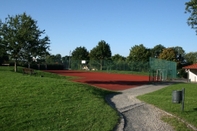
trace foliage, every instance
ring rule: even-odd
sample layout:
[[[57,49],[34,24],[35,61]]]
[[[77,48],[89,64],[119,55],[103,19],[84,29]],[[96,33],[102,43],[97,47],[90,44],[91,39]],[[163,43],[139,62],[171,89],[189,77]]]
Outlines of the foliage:
[[[62,64],[62,58],[61,54],[56,54],[55,57],[55,63]]]
[[[62,61],[65,69],[71,68],[70,67],[70,56],[64,56],[63,58],[62,56]]]
[[[89,60],[89,53],[85,47],[80,47],[82,46],[78,47],[72,52],[72,60]]]
[[[124,57],[118,54],[115,54],[115,55],[111,57],[112,61],[110,64],[111,64],[110,67],[110,69],[115,70],[125,70],[127,67],[128,66],[126,61],[126,57]]]
[[[111,52],[110,45],[103,40],[99,41],[97,46],[93,48],[90,52],[90,56],[89,54],[91,60],[99,60],[100,62],[99,61],[100,66],[100,70],[102,70],[103,60],[106,60],[111,58]]]
[[[197,63],[197,52],[190,52],[185,55],[185,59],[187,62],[188,63],[192,64]]]
[[[185,3],[186,6],[185,11],[186,13],[190,13],[190,15],[188,19],[187,20],[188,25],[192,27],[192,28],[196,30],[196,34],[197,32],[197,0],[190,0],[190,1]]]
[[[163,49],[163,50],[160,54],[158,58],[160,59],[164,59],[170,61],[176,61],[176,52],[174,48],[170,47],[171,48],[167,48]]]
[[[103,60],[102,67],[103,72],[104,70],[109,71],[115,70],[120,71],[127,71],[148,72],[149,70],[149,62],[132,62],[131,60],[131,62],[124,60],[120,61],[122,60],[117,61],[113,60]],[[89,69],[90,70],[98,70],[100,69],[100,65],[99,60],[90,60],[86,65]],[[82,65],[77,63],[81,63],[80,62],[79,60],[72,60],[71,63],[71,69],[74,70],[80,70],[82,69]]]
[[[125,57],[118,54],[115,54],[115,55],[111,57],[112,61],[123,61],[127,59]]]
[[[143,44],[139,44],[141,45],[137,45],[133,46],[130,50],[130,53],[128,57],[129,62],[130,61],[132,61],[137,62],[135,61],[142,62],[148,62],[149,58],[151,54],[150,55],[150,50],[146,48]]]
[[[0,65],[3,63],[8,63],[9,58],[7,54],[5,53],[1,55],[0,58]]]
[[[19,73],[14,73],[10,71],[3,70],[0,66],[0,109],[0,129],[3,130],[25,131],[28,130],[46,130],[75,131],[81,131],[85,130],[92,131],[106,131],[113,130],[118,121],[119,117],[116,111],[113,109],[105,102],[104,97],[111,92],[103,90],[98,89],[84,84],[75,83],[68,81],[68,77],[64,77],[50,73],[46,73],[42,72],[42,77],[23,75]]]
[[[2,30],[1,29],[3,24],[1,20],[0,21],[0,57],[6,52],[5,49],[4,45],[3,44]]]
[[[150,93],[140,96],[137,97],[141,100],[142,100],[159,108],[176,116],[197,127],[197,107],[196,103],[197,97],[197,91],[196,84],[194,83],[181,83],[177,84],[174,84],[167,87],[154,92]],[[185,99],[184,103],[185,103],[184,111],[182,113],[181,108],[181,104],[176,104],[172,103],[172,91],[177,90],[182,90],[182,88],[185,88]]]
[[[50,54],[46,56],[46,63],[50,64],[54,64],[55,62],[55,55],[50,55]]]
[[[176,52],[178,58],[180,56],[178,55],[184,56],[185,54],[185,52],[183,48],[179,46],[175,46],[174,48]]]
[[[183,78],[187,79],[188,77],[188,73],[184,70],[186,69],[179,69],[178,72],[177,77],[182,78]],[[185,64],[185,66],[186,66],[186,65]]]
[[[162,45],[161,44],[154,46],[151,50],[151,57],[155,58],[159,58],[158,57],[163,50],[164,49],[166,48]]]
[[[24,61],[29,63],[32,61],[32,57],[41,57],[47,53],[49,49],[49,40],[50,42],[48,35],[41,39],[42,35],[46,32],[43,30],[41,31],[38,29],[37,22],[31,18],[32,17],[25,14],[27,13],[22,13],[24,14],[13,16],[13,17],[9,15],[8,16],[5,20],[5,21],[1,26],[1,33],[2,43],[10,57],[15,60],[15,70],[16,72],[17,62],[19,60]]]
[[[187,65],[185,58],[185,54],[186,54],[182,47],[177,46],[175,47],[174,47],[176,54],[176,56],[177,68],[180,69],[184,66],[185,66],[186,63]]]
[[[47,55],[46,58],[46,63],[49,64],[62,64],[62,58],[61,54],[58,54],[54,55]]]
[[[99,41],[97,46],[93,48],[90,52],[90,59],[94,59],[98,60],[109,59],[111,56],[111,50],[109,44],[104,41],[105,40],[100,40],[102,41]]]

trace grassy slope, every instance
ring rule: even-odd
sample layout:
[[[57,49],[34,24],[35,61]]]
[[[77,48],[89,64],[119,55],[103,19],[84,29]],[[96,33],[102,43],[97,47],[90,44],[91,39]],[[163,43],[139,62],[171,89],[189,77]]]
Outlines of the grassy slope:
[[[104,100],[104,96],[109,92],[93,88],[93,87],[76,83],[70,82],[66,79],[62,77],[58,76],[54,76],[54,74],[42,74],[44,77],[24,75],[20,73],[15,73],[10,71],[6,71],[0,67],[0,130],[21,130],[19,131],[26,130],[71,130],[80,131],[84,130],[89,131],[102,131],[112,130],[118,121],[118,115],[112,108],[108,106]]]
[[[154,92],[140,96],[138,96],[139,99],[151,104],[152,104],[170,113],[175,115],[188,122],[189,123],[190,123],[196,127],[197,127],[197,85],[193,83],[181,83],[183,84],[178,84],[172,85],[168,87],[162,89],[155,92]],[[172,91],[175,90],[182,90],[182,88],[185,88],[185,107],[183,113],[181,110],[181,104],[176,104],[172,103]]]

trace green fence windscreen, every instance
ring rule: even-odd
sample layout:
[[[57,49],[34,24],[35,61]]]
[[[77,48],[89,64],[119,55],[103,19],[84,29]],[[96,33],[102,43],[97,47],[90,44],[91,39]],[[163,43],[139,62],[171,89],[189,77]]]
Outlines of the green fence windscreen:
[[[172,61],[170,61],[159,59],[153,58],[149,58],[150,70],[150,81],[163,81],[176,78],[177,74],[177,63]]]

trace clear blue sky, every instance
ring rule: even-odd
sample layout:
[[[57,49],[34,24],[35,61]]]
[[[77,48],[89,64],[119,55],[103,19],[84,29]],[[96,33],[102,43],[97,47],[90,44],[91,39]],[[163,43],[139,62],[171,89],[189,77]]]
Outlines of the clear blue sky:
[[[148,48],[152,48],[156,45],[161,44],[166,47],[172,47],[179,46],[183,48],[186,53],[197,51],[197,45],[196,47],[197,37],[195,31],[187,25],[187,19],[189,15],[184,13],[185,9],[185,2],[190,0],[0,0],[0,19],[3,20],[9,15],[13,16],[25,12],[38,22],[37,24],[41,30],[46,30],[46,34],[50,37],[51,42],[50,46],[51,50],[50,53],[55,55],[60,54],[63,56],[67,55],[77,47],[84,46],[89,51],[98,44],[99,40],[104,40],[111,46],[112,55],[117,54],[124,56],[128,56],[131,48],[136,45],[142,44]]]

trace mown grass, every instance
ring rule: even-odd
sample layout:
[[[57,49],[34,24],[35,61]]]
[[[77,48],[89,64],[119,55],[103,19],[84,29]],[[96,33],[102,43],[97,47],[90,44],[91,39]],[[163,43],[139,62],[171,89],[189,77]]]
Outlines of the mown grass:
[[[168,112],[180,118],[188,123],[192,124],[193,126],[197,127],[197,84],[193,83],[181,83],[179,84],[175,84],[154,92],[140,96],[138,96],[139,99],[146,102],[154,105],[159,108]],[[184,111],[181,111],[181,104],[176,104],[172,103],[172,91],[177,90],[183,90],[181,89],[185,88],[185,99],[184,103],[185,107],[184,106]],[[178,124],[173,125],[176,127],[177,127],[180,125]],[[165,120],[168,121],[173,121],[169,119],[170,120]],[[168,122],[171,123],[173,122]],[[180,129],[176,129],[178,130]]]
[[[165,122],[169,123],[173,128],[174,126],[174,130],[177,131],[192,131],[192,128],[188,127],[186,123],[184,123],[175,117],[169,116],[165,115],[167,116],[163,116],[161,119]]]
[[[113,109],[105,102],[104,97],[107,93],[108,94],[112,92],[102,90],[83,84],[75,83],[68,81],[69,78],[49,73],[41,72],[37,71],[36,76],[24,75],[20,72],[20,67],[18,73],[13,72],[13,67],[0,67],[0,130],[12,131],[41,130],[50,130],[57,131],[55,130],[70,131],[108,131],[113,130],[119,119],[117,112]]]

